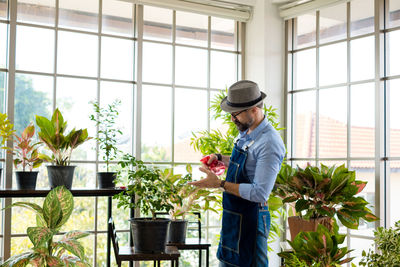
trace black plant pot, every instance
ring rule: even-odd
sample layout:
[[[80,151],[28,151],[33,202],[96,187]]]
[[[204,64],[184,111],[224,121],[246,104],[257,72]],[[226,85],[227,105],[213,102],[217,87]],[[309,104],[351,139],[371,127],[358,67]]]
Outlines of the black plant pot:
[[[17,188],[23,190],[35,190],[36,186],[38,171],[26,172],[28,171],[16,171],[15,174],[16,174],[16,178]]]
[[[133,237],[135,252],[140,253],[156,253],[165,252],[166,241],[170,220],[163,218],[157,218],[155,221],[150,218],[134,218],[130,219],[131,225],[131,229]]]
[[[116,178],[117,173],[113,172],[98,172],[97,174],[98,184],[99,188],[114,188],[115,186],[114,178],[115,180]]]
[[[73,179],[74,170],[76,166],[58,166],[54,165],[56,166],[47,166],[48,176],[49,181],[51,189],[55,188],[55,187],[64,185],[67,189],[71,189],[72,185]]]
[[[167,243],[185,243],[187,226],[187,220],[172,220],[170,224],[167,240]]]

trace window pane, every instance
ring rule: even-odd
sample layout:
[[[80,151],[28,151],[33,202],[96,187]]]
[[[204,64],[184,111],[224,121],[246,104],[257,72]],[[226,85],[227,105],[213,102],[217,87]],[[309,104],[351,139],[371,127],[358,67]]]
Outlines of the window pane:
[[[229,50],[235,50],[235,44],[236,40],[235,35],[235,26],[236,22],[233,20],[214,17],[211,17],[211,47],[213,48]]]
[[[374,241],[370,239],[358,238],[354,237],[350,237],[350,247],[347,249],[351,249],[355,250],[349,253],[350,257],[356,257],[351,261],[357,266],[359,266],[359,262],[361,261],[362,257],[362,252],[363,250],[367,251],[371,248],[373,251],[375,245]]]
[[[89,76],[97,76],[98,38],[97,36],[71,32],[59,31],[58,42],[58,62],[57,67],[58,73],[74,75]]]
[[[132,153],[132,148],[133,136],[132,132],[133,126],[132,127],[133,122],[134,106],[133,102],[134,88],[132,84],[128,83],[106,82],[101,82],[100,93],[100,104],[103,106],[110,104],[117,99],[121,100],[121,105],[118,107],[119,113],[115,126],[122,131],[122,135],[119,135],[117,139],[117,147],[125,153]],[[102,156],[99,158],[102,159]]]
[[[176,47],[176,74],[175,81],[177,85],[183,85],[203,87],[207,87],[207,50],[191,48],[183,47]]]
[[[400,189],[400,161],[391,161],[389,162],[390,170],[390,199],[387,200],[390,205],[390,226],[394,228],[395,222],[396,222],[400,220],[400,210],[398,207],[398,203],[400,203],[400,194],[398,193]]]
[[[294,54],[294,78],[294,90],[298,89],[313,88],[316,86],[316,49],[310,49],[308,50],[301,51]]]
[[[95,206],[94,202],[95,198],[93,197],[74,197],[74,208],[72,213],[69,219],[65,225],[60,229],[64,231],[78,230],[87,231],[94,230],[94,210]],[[75,181],[78,175],[74,174],[74,188],[75,186]],[[92,186],[87,188],[93,188]],[[75,171],[79,170],[77,168]],[[77,230],[77,225],[79,227]],[[94,175],[94,172],[91,173]],[[94,168],[94,163],[93,166]]]
[[[347,92],[346,87],[339,87],[337,88],[319,90],[319,109],[320,107],[319,116],[319,156],[323,158],[324,157],[334,158],[339,157],[347,157]]]
[[[388,33],[387,34],[389,41],[388,61],[389,65],[389,69],[388,71],[389,75],[399,75],[400,73],[400,61],[398,60],[400,57],[400,49],[398,49],[400,46],[400,30]]]
[[[198,46],[207,46],[208,20],[208,16],[192,13],[176,11],[176,41],[177,43],[193,45]]]
[[[302,92],[293,94],[293,141],[293,157],[298,158],[311,158],[315,157],[315,137],[316,129],[315,131],[316,119],[316,95],[315,91],[310,91],[306,92]]]
[[[346,8],[347,3],[336,5],[328,8],[320,9],[320,43],[324,43],[328,42],[342,39],[346,38],[347,15]]]
[[[337,84],[346,82],[347,78],[347,44],[344,42],[332,45],[324,46],[320,48],[320,77],[319,81],[321,86],[326,85]]]
[[[146,42],[143,42],[143,81],[146,82],[162,83],[171,84],[172,82],[172,46],[170,45],[159,44]]]
[[[125,80],[133,80],[133,57],[134,52],[133,45],[133,41],[129,40],[107,37],[102,37],[101,56],[101,74],[102,78],[118,79]]]
[[[169,87],[165,87],[145,85],[144,84],[142,92],[143,96],[142,115],[142,160],[147,161],[171,161],[172,133],[172,109],[171,105],[172,101],[172,89]]]
[[[165,41],[171,41],[172,31],[172,17],[173,11],[169,9],[158,8],[150,6],[144,6],[144,19],[143,38],[145,39]]]
[[[175,96],[175,126],[174,137],[175,141],[174,148],[174,162],[198,162],[201,158],[201,152],[195,152],[190,144],[190,139],[192,136],[192,132],[195,132],[207,129],[207,92],[202,90],[180,89],[176,89]]]
[[[26,208],[18,207],[12,207],[12,214],[11,234],[25,234],[28,227],[36,226],[36,214],[30,210]],[[19,248],[25,247],[25,252],[28,244],[30,248],[32,243],[28,239],[27,241],[17,245],[11,246],[12,250],[12,253],[18,254],[19,253],[24,252],[24,250],[20,251]],[[42,206],[44,198],[34,198],[30,199],[29,198],[28,202],[37,204]],[[26,198],[13,198],[12,201],[13,203],[18,202],[26,202],[27,200]]]
[[[310,160],[308,161],[290,161],[290,163],[292,168],[296,168],[299,167],[303,169],[307,167],[308,166],[316,166],[316,165],[315,161]]]
[[[219,52],[215,51],[211,51],[211,68],[210,72],[211,82],[211,87],[218,89],[224,89],[228,87],[232,84],[237,81],[236,76],[236,69],[237,65],[236,63],[237,55],[232,53]]]
[[[7,75],[5,72],[0,72],[0,112],[5,113],[5,105],[4,107],[5,99],[5,90],[7,82],[6,83]]]
[[[221,131],[222,134],[226,134],[226,132],[228,129],[228,124],[225,124],[223,120],[219,118],[218,119],[214,119],[215,111],[214,113],[211,109],[210,112],[210,128],[213,129]],[[212,103],[220,92],[216,91],[210,91],[210,105],[212,105]]]
[[[11,256],[23,253],[24,252],[25,252],[32,247],[32,243],[31,242],[27,236],[23,236],[25,237],[12,237],[11,240]],[[27,201],[23,199],[22,199],[22,201]],[[35,220],[35,218],[32,219]]]
[[[48,72],[50,73],[54,71],[54,30],[51,30],[38,28],[22,26],[17,26],[16,55],[16,68],[19,70],[26,70],[42,72]]]
[[[297,41],[295,45],[295,48],[299,49],[301,48],[315,45],[316,35],[316,16],[315,12],[307,14],[298,17],[297,20]]]
[[[8,36],[7,29],[7,25],[8,24],[0,23],[0,68],[5,68],[7,64],[7,52],[8,54],[7,46]],[[0,4],[1,6],[1,1]]]
[[[354,36],[374,32],[374,0],[354,0],[350,2],[351,6],[351,36]]]
[[[15,81],[15,104],[14,108],[15,112],[14,128],[17,132],[19,134],[28,126],[30,122],[35,122],[35,115],[45,116],[46,118],[50,118],[52,114],[53,92],[53,85],[54,81],[52,76],[36,75],[16,74]]]
[[[17,9],[17,21],[21,22],[25,22],[39,24],[54,26],[55,22],[55,0],[18,0]]]
[[[390,137],[390,157],[400,157],[400,116],[399,118],[400,110],[400,105],[397,103],[400,98],[400,79],[389,81],[390,109],[389,113]]]
[[[82,30],[93,31],[98,32],[98,20],[99,0],[87,0],[83,1],[75,0],[59,0],[59,26],[62,27],[72,28]]]
[[[369,37],[353,40],[350,42],[351,52],[351,81],[365,80],[369,79],[373,79],[375,76],[375,39],[373,35]]]
[[[351,86],[351,130],[351,151],[351,157],[374,157],[375,151],[375,83],[369,83],[367,84],[363,84]]]
[[[133,36],[134,32],[134,27],[133,23],[134,15],[134,5],[131,3],[115,0],[103,0],[102,15],[102,32],[104,33],[120,35],[127,36]]]
[[[351,161],[349,170],[354,170],[356,173],[356,180],[367,181],[367,184],[363,191],[356,195],[363,197],[370,204],[366,206],[371,210],[374,215],[375,213],[375,161]],[[354,234],[366,236],[373,236],[373,232],[375,228],[375,222],[367,222],[361,219],[359,223],[359,226],[358,230],[350,230],[351,234]]]
[[[7,18],[8,8],[8,0],[0,0],[0,18],[6,19]]]
[[[96,132],[95,128],[92,121],[90,121],[89,116],[92,112],[89,102],[96,99],[97,91],[97,81],[93,80],[78,79],[72,78],[57,78],[57,91],[56,95],[57,97],[56,104],[63,116],[64,120],[68,122],[67,127],[67,132],[74,128],[78,129],[87,128],[89,137],[94,137]],[[74,150],[71,159],[74,160],[96,160],[95,149],[95,140],[92,139],[84,143]]]
[[[397,0],[389,0],[389,13],[390,11],[389,20],[389,27],[395,27],[400,26],[400,2]]]

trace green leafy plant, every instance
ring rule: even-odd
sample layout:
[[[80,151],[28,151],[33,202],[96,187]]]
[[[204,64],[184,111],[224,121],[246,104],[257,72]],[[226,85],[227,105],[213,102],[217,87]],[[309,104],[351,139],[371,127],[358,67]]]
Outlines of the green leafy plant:
[[[90,102],[92,105],[95,113],[90,115],[90,119],[95,122],[98,129],[98,137],[94,138],[99,142],[100,149],[104,151],[103,160],[105,161],[108,173],[109,169],[109,162],[117,158],[119,150],[116,146],[117,140],[118,135],[122,135],[122,131],[115,127],[116,120],[119,114],[118,107],[121,103],[120,99],[115,101],[108,105],[104,108],[100,107],[99,102]]]
[[[117,208],[139,208],[143,214],[151,214],[154,221],[156,218],[156,212],[162,211],[169,212],[173,207],[171,203],[167,201],[171,197],[172,191],[169,183],[162,179],[162,171],[156,167],[143,165],[145,164],[131,155],[125,154],[119,162],[120,170],[117,175],[118,180],[122,183],[127,182],[126,190],[112,197],[118,201]],[[136,196],[135,201],[131,200]]]
[[[6,148],[4,146],[7,140],[11,139],[10,138],[14,133],[13,126],[7,118],[7,114],[1,113],[0,114],[0,140],[1,148]]]
[[[60,229],[69,219],[73,210],[74,203],[72,194],[63,185],[50,191],[46,197],[42,207],[36,204],[27,202],[16,202],[6,208],[15,207],[21,207],[30,209],[36,213],[36,227],[27,227],[27,234],[33,245],[33,249],[18,255],[14,255],[4,262],[2,266],[7,267],[15,267],[31,265],[39,267],[64,266],[90,266],[85,257],[84,247],[79,243],[78,239],[88,236],[90,234],[79,231],[71,231],[66,233],[55,241],[55,236],[59,233]]]
[[[215,194],[215,190],[204,189],[187,184],[187,183],[192,181],[192,168],[189,164],[185,167],[188,173],[186,175],[178,174],[173,174],[173,168],[164,169],[161,173],[161,178],[165,181],[172,192],[168,200],[168,202],[173,206],[169,213],[172,219],[176,219],[180,217],[185,220],[185,215],[191,212],[196,212],[209,210],[217,212],[210,204],[219,202]]]
[[[203,155],[207,155],[218,152],[224,155],[230,155],[234,146],[234,139],[238,136],[239,132],[235,124],[231,120],[231,114],[223,111],[220,106],[221,101],[226,97],[227,93],[227,89],[217,94],[211,102],[210,110],[214,114],[212,118],[215,120],[222,120],[224,125],[228,126],[225,135],[220,130],[200,131],[196,133],[192,133],[191,144],[196,151],[200,151]],[[271,192],[268,202],[268,205],[271,216],[271,226],[268,240],[271,243],[280,238],[280,235],[282,228],[281,224],[278,219],[285,216],[285,211],[282,209],[283,205],[282,200],[274,195],[274,192]],[[279,131],[285,128],[279,127],[278,116],[276,109],[271,106],[267,107],[264,103],[263,109],[270,124],[278,131]]]
[[[287,251],[278,253],[279,256],[285,259],[285,266],[292,267],[306,266],[321,267],[338,267],[343,264],[351,262],[354,258],[345,258],[345,256],[353,250],[347,250],[347,247],[340,247],[338,246],[344,242],[346,235],[338,234],[338,227],[336,227],[334,231],[331,231],[322,225],[318,225],[317,232],[300,232],[295,238],[293,242],[288,241],[294,251]],[[353,263],[352,266],[356,266]]]
[[[10,150],[14,153],[14,165],[17,170],[19,165],[22,165],[22,169],[24,172],[27,166],[31,172],[33,168],[38,168],[43,162],[43,160],[38,152],[38,147],[36,147],[42,143],[38,142],[31,144],[33,137],[35,133],[35,128],[33,124],[34,123],[30,123],[24,130],[21,134],[21,136],[14,134],[15,139],[14,142],[14,148]]]
[[[318,218],[325,216],[332,218],[336,215],[342,224],[347,227],[353,229],[358,228],[360,218],[366,221],[371,222],[379,219],[366,207],[369,203],[362,197],[355,196],[362,191],[368,182],[356,180],[355,171],[349,171],[344,165],[328,167],[322,164],[320,168],[311,166],[308,166],[304,169],[299,167],[293,168],[287,165],[282,166],[280,173],[278,175],[275,186],[276,186],[275,192],[283,199],[283,203],[295,203],[295,208],[297,213],[306,220]]]
[[[68,133],[66,133],[67,122],[65,122],[61,113],[57,108],[53,114],[51,120],[41,116],[36,115],[36,123],[41,130],[38,134],[40,139],[47,147],[52,153],[52,157],[43,157],[44,160],[49,161],[56,165],[62,166],[66,166],[70,165],[71,155],[73,150],[86,141],[92,139],[88,135],[87,129],[83,129],[75,130],[75,128]]]
[[[376,231],[374,231],[374,246],[377,245],[377,251],[372,250],[374,249],[369,249],[368,253],[364,251],[362,253],[363,259],[359,262],[360,266],[377,267],[384,267],[388,266],[395,267],[400,267],[400,221],[395,222],[395,227],[391,227],[387,229],[383,227],[378,227]]]

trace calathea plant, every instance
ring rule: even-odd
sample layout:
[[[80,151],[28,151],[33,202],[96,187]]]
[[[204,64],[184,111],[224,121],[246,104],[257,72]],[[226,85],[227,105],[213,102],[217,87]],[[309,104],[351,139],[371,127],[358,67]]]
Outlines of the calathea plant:
[[[351,262],[354,258],[345,258],[345,256],[353,250],[347,250],[347,247],[340,247],[338,246],[344,242],[346,235],[338,234],[338,230],[337,226],[332,232],[322,225],[318,225],[317,231],[313,232],[300,232],[295,238],[293,242],[288,241],[294,251],[289,251],[278,253],[279,256],[285,259],[285,266],[292,267],[308,266],[317,267],[333,267],[340,266],[343,264]],[[352,267],[356,267],[353,263]]]
[[[283,199],[283,203],[294,203],[296,211],[301,217],[307,220],[324,217],[332,218],[336,215],[342,224],[347,227],[353,229],[358,229],[360,219],[371,222],[379,219],[367,207],[369,203],[361,196],[357,196],[365,187],[367,182],[356,180],[355,171],[350,171],[343,165],[338,167],[334,166],[330,167],[321,164],[321,168],[308,166],[304,169],[300,168],[293,168],[287,165],[283,165],[276,181],[276,188],[275,192]]]
[[[73,150],[86,141],[92,139],[88,135],[87,129],[79,129],[77,130],[73,129],[68,133],[66,132],[67,124],[62,115],[60,111],[56,109],[53,114],[51,120],[41,116],[36,115],[36,123],[40,129],[40,131],[38,134],[40,139],[47,147],[52,153],[52,157],[46,157],[46,161],[47,160],[59,166],[69,166]]]
[[[27,234],[33,245],[32,249],[21,254],[15,255],[4,262],[2,266],[7,267],[15,267],[31,265],[36,267],[67,266],[90,266],[85,257],[84,248],[79,242],[78,239],[88,236],[88,233],[77,231],[72,231],[68,232],[56,239],[56,235],[59,233],[60,229],[68,220],[73,210],[74,204],[72,193],[64,187],[57,187],[48,193],[45,199],[42,207],[36,204],[27,202],[15,202],[7,208],[16,206],[30,209],[36,213],[36,226],[27,228]]]

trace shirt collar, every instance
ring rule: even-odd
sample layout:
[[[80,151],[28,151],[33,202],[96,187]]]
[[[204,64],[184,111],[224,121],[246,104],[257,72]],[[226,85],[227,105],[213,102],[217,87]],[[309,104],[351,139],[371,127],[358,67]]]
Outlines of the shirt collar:
[[[262,122],[249,134],[247,134],[248,130],[239,132],[239,136],[240,138],[244,138],[248,139],[255,140],[256,137],[267,127],[269,123],[267,117],[265,116]]]

